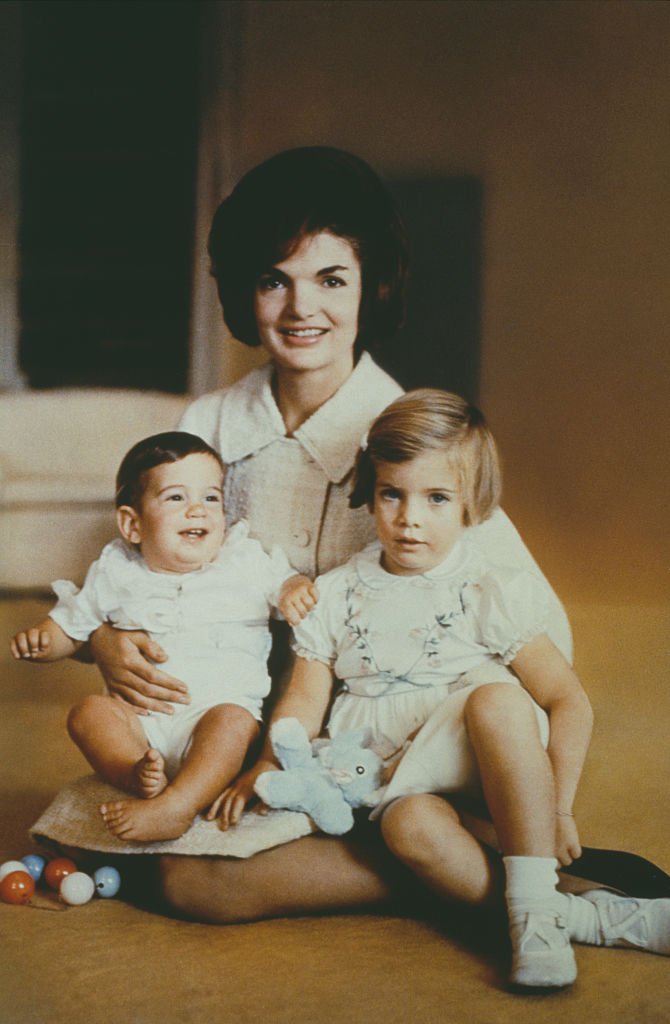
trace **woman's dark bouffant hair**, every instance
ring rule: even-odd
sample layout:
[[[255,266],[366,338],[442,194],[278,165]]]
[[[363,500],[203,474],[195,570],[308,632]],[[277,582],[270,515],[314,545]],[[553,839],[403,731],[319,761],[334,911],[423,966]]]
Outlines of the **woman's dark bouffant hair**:
[[[117,474],[115,504],[117,508],[122,506],[139,507],[146,485],[146,478],[148,471],[162,464],[177,462],[192,454],[206,454],[212,456],[224,470],[220,454],[197,435],[181,431],[168,431],[145,438],[134,445],[123,458]]]
[[[354,509],[367,503],[372,510],[376,478],[376,466],[379,462],[400,463],[409,461],[429,451],[440,450],[446,453],[458,474],[464,509],[464,526],[471,526],[486,520],[499,505],[502,484],[498,453],[492,434],[480,410],[457,395],[437,389],[417,389],[403,395],[388,406],[376,419],[370,428],[366,445],[357,455],[350,505]]]
[[[237,339],[252,347],[260,345],[254,312],[255,289],[260,276],[293,253],[304,237],[326,230],[348,241],[356,252],[362,267],[362,293],[357,350],[370,348],[395,332],[403,320],[407,253],[404,229],[389,193],[369,165],[354,155],[329,147],[303,147],[282,152],[249,171],[216,211],[209,238],[209,255],[227,325]]]

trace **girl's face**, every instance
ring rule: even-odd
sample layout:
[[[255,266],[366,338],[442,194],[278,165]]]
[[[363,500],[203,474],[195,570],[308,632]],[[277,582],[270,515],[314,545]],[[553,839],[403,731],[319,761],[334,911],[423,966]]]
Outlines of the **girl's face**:
[[[124,505],[116,511],[120,532],[128,542],[139,545],[143,557],[150,570],[162,573],[186,573],[197,570],[214,559],[218,553],[225,533],[222,486],[223,482],[221,467],[214,458],[206,453],[193,453],[176,462],[162,464],[148,471],[146,483],[139,510]]]
[[[422,574],[438,566],[448,555],[464,530],[464,508],[458,474],[446,452],[438,450],[430,450],[409,461],[398,463],[383,462],[376,464],[376,478],[373,509],[378,536],[383,547],[382,564],[388,573],[408,576]]]
[[[305,237],[293,254],[264,273],[259,280],[255,293],[255,313],[259,338],[278,368],[296,372],[325,371],[332,374],[338,384],[348,377],[354,366],[353,349],[357,334],[362,287],[360,262],[351,244],[344,239],[328,231]]]

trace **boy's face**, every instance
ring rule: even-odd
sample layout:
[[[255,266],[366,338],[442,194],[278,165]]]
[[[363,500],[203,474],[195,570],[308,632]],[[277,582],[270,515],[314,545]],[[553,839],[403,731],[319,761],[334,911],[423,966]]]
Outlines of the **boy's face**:
[[[206,453],[189,454],[178,462],[162,464],[148,471],[145,488],[139,510],[124,505],[118,512],[119,529],[129,543],[138,544],[149,569],[156,572],[182,574],[197,570],[217,557],[225,532],[221,467],[214,458]]]
[[[373,511],[378,535],[383,547],[382,563],[387,572],[397,575],[418,575],[433,569],[445,560],[464,530],[464,506],[458,472],[447,454],[439,449],[422,453],[410,461],[399,463],[380,462],[376,466],[376,479],[374,492]]]

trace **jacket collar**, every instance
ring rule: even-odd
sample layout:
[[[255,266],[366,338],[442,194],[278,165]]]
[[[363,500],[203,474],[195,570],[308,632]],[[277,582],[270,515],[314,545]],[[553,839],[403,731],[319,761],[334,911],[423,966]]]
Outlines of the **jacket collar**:
[[[372,419],[402,391],[398,384],[376,365],[368,353],[364,351],[351,375],[333,396],[299,427],[293,437],[317,463],[332,483],[340,483],[351,470],[358,449]],[[266,364],[250,373],[245,379],[243,388],[233,388],[229,393],[225,428],[221,440],[224,462],[234,462],[253,454],[286,435],[284,423],[272,393],[272,364]]]

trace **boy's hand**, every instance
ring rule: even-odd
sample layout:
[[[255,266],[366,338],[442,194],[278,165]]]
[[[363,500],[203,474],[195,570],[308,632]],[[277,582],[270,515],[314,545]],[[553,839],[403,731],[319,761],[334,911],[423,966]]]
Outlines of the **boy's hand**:
[[[18,659],[24,659],[34,661],[54,661],[71,656],[82,644],[70,638],[52,618],[48,617],[44,620],[28,630],[17,633],[12,640],[10,646],[13,656]]]
[[[297,625],[311,611],[318,601],[318,591],[314,583],[307,576],[297,575],[288,579],[283,585],[277,608],[291,626]]]
[[[574,817],[561,815],[556,816],[556,856],[562,866],[566,867],[581,856],[582,852],[577,826]]]
[[[13,656],[17,659],[23,659],[36,660],[45,659],[49,656],[51,644],[51,638],[48,630],[37,626],[28,630],[17,633],[13,638],[10,645]]]

